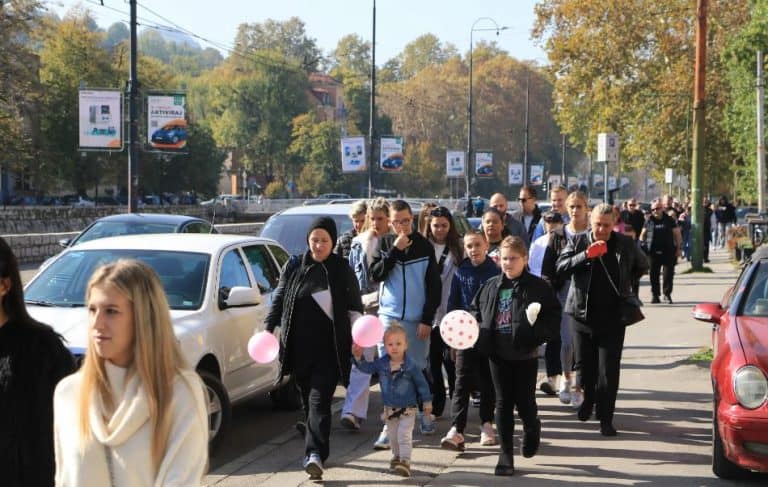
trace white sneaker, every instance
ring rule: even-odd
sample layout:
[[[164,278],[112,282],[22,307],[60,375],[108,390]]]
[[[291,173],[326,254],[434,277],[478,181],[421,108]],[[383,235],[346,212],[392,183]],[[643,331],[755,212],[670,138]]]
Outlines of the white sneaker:
[[[492,446],[497,444],[497,440],[495,431],[494,431],[492,423],[486,421],[481,427],[481,438],[480,442],[481,446]]]
[[[386,450],[390,449],[390,441],[388,436],[388,432],[386,426],[385,426],[377,439],[374,443],[373,448],[376,450]]]
[[[464,438],[462,434],[458,432],[454,425],[448,432],[445,437],[441,438],[441,448],[456,451],[464,451],[465,447],[465,442]]]
[[[561,380],[560,387],[558,393],[559,399],[562,404],[570,404],[571,402],[570,382],[564,378]]]
[[[581,405],[583,402],[583,392],[578,390],[574,390],[572,391],[571,392],[571,399],[570,403],[571,405],[574,409],[578,409]]]

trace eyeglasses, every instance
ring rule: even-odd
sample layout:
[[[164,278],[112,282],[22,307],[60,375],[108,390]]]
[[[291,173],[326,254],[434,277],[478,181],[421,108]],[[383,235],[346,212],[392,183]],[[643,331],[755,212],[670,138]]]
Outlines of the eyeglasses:
[[[392,220],[392,223],[396,225],[399,225],[406,226],[411,224],[413,220],[412,218],[406,218],[408,219],[396,220]]]
[[[520,202],[524,202],[532,198],[518,198],[519,203]]]
[[[430,216],[435,217],[449,217],[450,215],[450,211],[445,207],[440,206],[434,209],[430,212]]]

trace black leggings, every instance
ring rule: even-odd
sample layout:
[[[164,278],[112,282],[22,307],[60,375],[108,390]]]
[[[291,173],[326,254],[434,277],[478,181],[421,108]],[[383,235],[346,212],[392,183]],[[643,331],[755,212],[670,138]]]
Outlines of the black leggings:
[[[535,397],[538,366],[538,359],[534,358],[522,360],[508,361],[492,355],[489,363],[491,375],[496,393],[496,424],[500,439],[501,451],[511,454],[513,445],[514,421],[514,411],[516,406],[524,431],[535,429],[537,425],[536,421],[538,416]]]
[[[433,327],[431,332],[429,354],[430,385],[433,398],[432,400],[433,412],[436,416],[441,416],[444,411],[447,399],[446,394],[445,381],[443,375],[443,366],[448,376],[448,395],[452,398],[454,395],[454,386],[456,378],[455,367],[453,362],[450,357],[449,349],[445,344],[441,337],[439,327]]]

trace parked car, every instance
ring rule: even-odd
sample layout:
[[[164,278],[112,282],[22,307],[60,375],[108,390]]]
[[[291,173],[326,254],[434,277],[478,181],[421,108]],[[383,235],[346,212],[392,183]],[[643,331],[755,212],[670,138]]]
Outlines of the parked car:
[[[124,235],[170,233],[219,233],[211,223],[199,218],[181,215],[145,213],[128,213],[112,215],[95,220],[78,235],[72,239],[63,239],[59,241],[59,245],[66,248],[74,245],[101,238]]]
[[[711,378],[713,391],[712,448],[712,469],[717,476],[723,478],[739,478],[748,471],[768,472],[768,346],[768,248],[763,247],[757,250],[743,269],[734,286],[727,291],[719,303],[699,303],[693,309],[693,317],[698,320],[713,324],[712,339],[713,359],[711,363]]]
[[[320,195],[316,198],[311,199],[304,201],[303,205],[313,205],[329,203],[332,201],[336,201],[340,200],[343,202],[349,203],[352,198],[349,194],[341,193],[326,193]]]
[[[218,443],[230,423],[233,403],[272,391],[274,400],[279,406],[298,407],[295,386],[288,381],[284,388],[274,389],[278,371],[277,361],[267,364],[253,362],[247,351],[248,340],[253,334],[266,328],[264,323],[280,273],[289,256],[277,242],[264,238],[230,235],[159,235],[124,236],[89,241],[68,249],[59,255],[26,284],[25,295],[28,311],[36,319],[49,324],[64,337],[68,346],[76,357],[82,357],[88,342],[88,314],[84,300],[88,280],[98,266],[123,258],[137,259],[151,266],[160,277],[170,306],[173,326],[186,360],[200,375],[206,387],[209,399],[210,435],[212,447]]]
[[[302,254],[307,248],[307,230],[314,219],[320,216],[328,216],[334,219],[337,227],[338,236],[352,228],[352,223],[348,215],[351,207],[351,203],[346,204],[322,204],[293,207],[276,213],[269,218],[260,232],[260,236],[278,241],[290,254]]]

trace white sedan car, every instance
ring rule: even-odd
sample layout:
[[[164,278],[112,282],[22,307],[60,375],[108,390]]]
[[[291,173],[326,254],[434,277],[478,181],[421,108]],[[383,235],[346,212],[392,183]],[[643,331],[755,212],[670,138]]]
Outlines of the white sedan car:
[[[174,329],[188,363],[199,372],[208,390],[212,447],[216,445],[230,422],[232,403],[269,391],[280,406],[298,407],[298,399],[292,383],[273,391],[278,371],[277,360],[269,364],[259,364],[253,361],[247,352],[247,342],[254,333],[264,329],[264,323],[280,273],[289,256],[280,244],[270,239],[245,236],[206,234],[155,234],[113,237],[90,241],[68,249],[59,255],[30,281],[24,291],[29,312],[35,319],[50,325],[66,339],[68,345],[76,356],[81,356],[88,343],[87,314],[84,299],[88,280],[99,265],[123,258],[139,259],[154,268],[161,279],[169,302]]]

